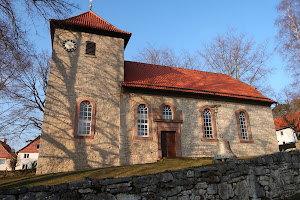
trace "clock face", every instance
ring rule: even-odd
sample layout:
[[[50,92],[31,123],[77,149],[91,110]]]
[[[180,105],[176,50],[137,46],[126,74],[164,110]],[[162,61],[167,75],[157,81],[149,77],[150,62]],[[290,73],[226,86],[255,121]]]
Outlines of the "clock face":
[[[68,39],[64,41],[62,45],[63,45],[64,49],[69,52],[72,52],[76,50],[77,46],[76,42],[72,40]]]

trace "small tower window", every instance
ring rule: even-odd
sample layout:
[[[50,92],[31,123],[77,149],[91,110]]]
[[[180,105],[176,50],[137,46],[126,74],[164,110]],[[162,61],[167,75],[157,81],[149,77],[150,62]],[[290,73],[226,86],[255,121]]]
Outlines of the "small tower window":
[[[88,41],[86,43],[86,55],[95,55],[96,47],[96,43]]]

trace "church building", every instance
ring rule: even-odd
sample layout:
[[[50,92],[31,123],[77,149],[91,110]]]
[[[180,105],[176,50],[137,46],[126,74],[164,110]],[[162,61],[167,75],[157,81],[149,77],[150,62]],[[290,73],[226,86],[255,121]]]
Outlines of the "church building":
[[[236,156],[250,156],[268,154],[278,151],[275,129],[270,105],[275,102],[259,93],[255,88],[233,78],[228,75],[128,61],[124,61],[124,51],[131,37],[131,33],[118,29],[91,11],[63,20],[50,20],[52,47],[52,55],[40,145],[37,170],[37,174],[51,173],[83,169],[125,165],[155,162],[164,157],[213,157],[216,152],[216,145],[221,136],[230,142],[231,149]]]

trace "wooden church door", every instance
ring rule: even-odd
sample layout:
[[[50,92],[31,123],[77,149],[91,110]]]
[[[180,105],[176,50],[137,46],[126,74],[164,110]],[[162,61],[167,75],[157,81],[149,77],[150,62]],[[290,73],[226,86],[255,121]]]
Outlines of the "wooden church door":
[[[161,134],[161,141],[162,157],[176,157],[176,150],[175,131],[162,131]]]

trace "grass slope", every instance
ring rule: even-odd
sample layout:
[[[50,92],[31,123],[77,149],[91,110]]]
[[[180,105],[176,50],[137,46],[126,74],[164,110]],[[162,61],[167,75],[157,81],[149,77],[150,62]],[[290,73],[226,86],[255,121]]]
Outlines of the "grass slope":
[[[15,188],[32,186],[43,185],[55,185],[63,183],[67,183],[82,180],[86,177],[93,178],[100,178],[111,177],[115,178],[119,177],[136,176],[151,174],[169,170],[181,169],[186,168],[197,166],[212,164],[212,158],[202,158],[201,160],[183,159],[168,159],[164,161],[155,163],[124,166],[103,168],[85,170],[81,170],[62,173],[48,174],[45,175],[25,174],[18,176],[8,176],[4,177],[0,175],[0,190],[6,190]]]

